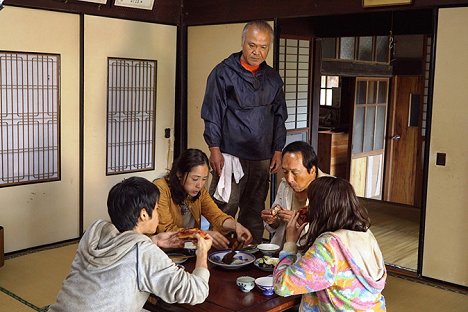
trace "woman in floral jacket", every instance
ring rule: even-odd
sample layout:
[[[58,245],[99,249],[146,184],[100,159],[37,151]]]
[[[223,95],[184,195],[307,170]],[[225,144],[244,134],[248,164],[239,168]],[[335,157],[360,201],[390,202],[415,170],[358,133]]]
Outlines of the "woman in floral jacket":
[[[351,185],[346,181],[340,178],[328,177],[320,177],[309,186],[308,193],[309,204],[308,213],[309,229],[300,240],[305,242],[301,248],[304,252],[303,256],[298,256],[296,243],[306,224],[301,225],[297,224],[298,213],[288,222],[286,230],[286,242],[280,254],[278,264],[273,272],[275,291],[278,295],[285,296],[303,294],[302,300],[299,311],[386,311],[385,300],[382,294],[386,279],[386,271],[382,254],[375,238],[369,229],[370,221],[366,210],[359,202]]]

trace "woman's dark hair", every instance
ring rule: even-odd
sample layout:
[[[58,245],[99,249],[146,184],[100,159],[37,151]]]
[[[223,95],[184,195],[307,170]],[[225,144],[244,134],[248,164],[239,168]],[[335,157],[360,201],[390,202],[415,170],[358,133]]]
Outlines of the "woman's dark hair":
[[[184,176],[192,170],[192,168],[202,165],[207,165],[208,168],[210,168],[208,157],[205,153],[198,149],[187,149],[174,161],[171,169],[168,175],[164,176],[167,182],[171,191],[172,198],[175,203],[179,205],[186,199],[187,195],[183,187],[184,181],[179,180],[179,176]]]
[[[108,213],[114,226],[121,232],[132,230],[137,224],[141,209],[145,208],[149,216],[152,217],[154,208],[159,199],[160,193],[156,185],[145,179],[140,177],[130,177],[115,185],[109,192],[107,200]]]
[[[295,153],[300,152],[302,155],[303,165],[308,171],[310,174],[312,167],[317,167],[318,161],[317,155],[316,154],[312,146],[306,142],[302,141],[296,141],[289,144],[284,148],[282,152],[282,156],[283,156],[287,153]]]
[[[308,189],[308,196],[309,204],[308,213],[309,231],[299,240],[305,242],[301,249],[306,250],[311,247],[318,236],[326,232],[333,232],[342,229],[365,232],[370,226],[370,219],[366,210],[359,201],[351,184],[347,181],[341,178],[329,177],[321,177],[312,182]]]

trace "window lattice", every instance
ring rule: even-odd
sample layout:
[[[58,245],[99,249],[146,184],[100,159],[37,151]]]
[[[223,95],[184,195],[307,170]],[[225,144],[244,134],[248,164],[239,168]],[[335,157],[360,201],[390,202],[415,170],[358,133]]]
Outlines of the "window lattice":
[[[108,98],[107,121],[107,174],[114,174],[154,169],[155,109],[156,103],[156,80],[157,62],[150,60],[136,60],[108,58]]]
[[[284,82],[284,90],[288,113],[288,118],[285,124],[288,130],[308,128],[308,112],[309,68],[310,40],[303,40],[280,38],[280,48],[279,73]]]
[[[0,186],[31,183],[56,180],[60,179],[59,128],[59,115],[60,99],[59,95],[60,67],[60,55],[5,52],[0,52],[0,116],[1,128],[0,138],[1,158],[0,167],[1,177]]]

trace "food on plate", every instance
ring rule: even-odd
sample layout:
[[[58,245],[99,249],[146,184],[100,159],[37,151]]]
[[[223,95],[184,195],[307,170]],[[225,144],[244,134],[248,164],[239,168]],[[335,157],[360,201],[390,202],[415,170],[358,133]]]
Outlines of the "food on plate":
[[[234,261],[234,257],[236,253],[235,250],[240,249],[243,247],[244,242],[236,240],[232,242],[231,251],[225,255],[222,259],[222,262],[226,264],[232,264]]]
[[[297,221],[299,225],[303,225],[302,224],[307,222],[308,218],[308,206],[306,206],[302,208],[298,211],[299,213],[298,219]]]
[[[256,263],[260,268],[269,269],[273,269],[279,261],[279,259],[274,257],[267,256],[263,256],[263,257],[258,259]]]
[[[282,209],[279,205],[275,205],[271,210],[271,212],[272,216],[276,216],[281,209]]]
[[[196,234],[199,234],[202,238],[207,239],[207,233],[200,229],[196,228],[191,228],[187,229],[182,229],[179,231],[178,231],[177,235],[179,239],[185,241],[189,241],[196,240]]]

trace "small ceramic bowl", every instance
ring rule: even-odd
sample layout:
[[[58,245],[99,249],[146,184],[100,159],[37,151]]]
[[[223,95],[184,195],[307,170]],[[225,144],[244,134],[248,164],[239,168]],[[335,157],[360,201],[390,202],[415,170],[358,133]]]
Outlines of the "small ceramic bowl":
[[[242,292],[249,292],[254,288],[255,284],[255,280],[253,277],[247,276],[240,276],[242,277],[238,277],[236,281],[237,286],[241,289]]]
[[[185,242],[184,245],[184,249],[187,254],[191,255],[195,255],[197,247],[196,246],[196,245],[191,242]]]
[[[273,277],[271,276],[264,276],[266,277],[262,277],[255,279],[255,283],[260,290],[262,291],[263,295],[268,296],[272,296],[274,293],[273,281]]]
[[[268,243],[263,243],[265,244],[261,244],[257,245],[257,247],[264,255],[271,256],[278,251],[279,251],[280,247],[279,245]]]

